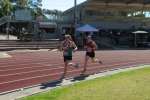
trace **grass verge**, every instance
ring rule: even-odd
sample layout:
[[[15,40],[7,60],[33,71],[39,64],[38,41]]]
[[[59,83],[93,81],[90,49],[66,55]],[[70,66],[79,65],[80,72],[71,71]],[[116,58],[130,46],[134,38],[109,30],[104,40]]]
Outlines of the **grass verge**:
[[[150,100],[150,67],[147,68],[140,69],[136,70],[133,70],[128,72],[124,72],[117,74],[96,79],[91,80],[84,82],[78,83],[68,86],[61,88],[56,89],[51,91],[47,93],[36,95],[35,95],[25,98],[19,100]]]

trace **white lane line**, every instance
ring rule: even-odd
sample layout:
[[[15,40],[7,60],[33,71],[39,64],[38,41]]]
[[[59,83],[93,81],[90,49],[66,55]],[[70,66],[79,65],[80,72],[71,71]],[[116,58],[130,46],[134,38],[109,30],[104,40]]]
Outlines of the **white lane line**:
[[[4,82],[0,83],[0,85],[10,83],[21,81],[33,79],[38,78],[50,76],[58,75],[59,74],[63,74],[63,72],[59,72],[61,73],[57,73],[53,74],[55,73],[51,74],[45,75],[33,77],[27,78],[16,80]],[[73,72],[77,72],[79,70],[71,70],[73,71],[68,71],[68,73]],[[88,70],[91,69],[93,69],[93,67],[92,68],[88,68]],[[99,67],[94,67],[94,68],[98,68]]]
[[[34,60],[36,60],[36,61],[42,61],[44,59],[40,57],[35,57]],[[27,62],[29,62],[33,60],[33,58],[27,58],[28,60]],[[119,56],[116,55],[116,56],[113,57],[113,58],[120,58],[120,55]],[[78,56],[76,55],[74,56],[73,59],[78,59],[79,57],[75,57],[75,56]],[[19,61],[15,61],[14,60],[12,62],[13,62],[15,63]],[[3,61],[2,62],[0,60],[1,64],[5,63]],[[101,59],[105,59],[105,58],[102,58],[102,56],[100,56]],[[127,55],[122,55],[122,56],[126,57]],[[133,57],[136,57],[136,55],[134,55]],[[25,58],[20,58],[21,60]],[[109,59],[111,56],[109,55]],[[54,60],[54,56],[52,56]],[[37,59],[37,58],[41,58],[41,59]],[[81,55],[80,55],[80,58],[81,58]],[[107,57],[107,55],[104,56]],[[139,56],[142,57],[142,56]],[[58,57],[56,58],[57,59]],[[131,55],[130,56],[131,57]],[[84,58],[84,56],[83,57]],[[57,55],[58,56],[58,55]],[[144,57],[144,56],[143,56]],[[46,58],[47,58],[47,57]],[[62,57],[61,57],[62,58]],[[59,59],[58,59],[59,60]]]
[[[13,70],[22,69],[31,68],[35,68],[39,67],[48,66],[43,63],[44,64],[40,66],[40,65],[35,66],[35,65],[31,67],[15,68],[12,69],[8,68],[10,69],[0,70],[1,71],[6,71]],[[107,64],[108,63],[113,63],[117,62],[117,63],[121,61],[126,61],[126,59],[123,60],[121,59],[116,60],[112,59],[114,60],[110,59],[112,60],[104,62],[102,62]],[[148,60],[148,59],[144,57],[144,58],[139,59],[137,60],[136,58],[132,59],[128,59],[130,60],[126,62],[132,62],[130,61],[134,62],[132,61],[137,61],[141,60],[139,61],[144,60]],[[51,67],[52,66],[55,66],[65,64],[63,63],[59,62],[56,64],[52,64],[55,62],[50,62]],[[10,67],[16,66],[16,65],[12,65],[10,66],[4,66],[0,67],[0,68],[4,68],[5,67],[5,68]],[[25,65],[30,66],[32,65],[24,64],[17,64],[18,67],[19,66],[24,66]],[[84,63],[84,61],[79,61],[81,62],[77,61],[79,63]],[[43,64],[41,63],[40,63],[38,64]],[[149,57],[149,59],[150,59],[150,58]],[[73,62],[74,62],[74,61],[73,60]],[[94,63],[93,62],[93,64],[94,64]],[[95,62],[95,64],[96,64],[96,63]],[[48,63],[48,65],[49,65],[49,64]],[[88,63],[88,65],[89,65],[89,64]],[[80,64],[80,66],[81,66],[81,65]]]
[[[123,55],[119,55],[119,56],[116,55],[115,57],[112,57],[109,55],[108,56],[106,54],[104,57],[108,58],[108,56],[109,56],[109,59],[110,57],[115,59],[115,58],[120,58],[120,56],[122,56],[122,57],[130,57],[131,58],[132,56],[131,55],[129,56],[129,55],[127,56],[127,55],[125,55],[123,56]],[[39,61],[43,60],[43,58],[40,57],[42,59],[38,59],[39,57],[35,57],[34,60]],[[29,61],[32,61],[33,60],[33,58],[27,58],[25,57],[25,58],[22,58],[22,59],[25,59],[26,58],[26,59],[28,59]],[[76,57],[77,55],[73,56],[74,59],[79,58],[79,57]],[[144,55],[141,55],[140,57],[146,57]],[[106,59],[101,56],[99,57],[103,59]],[[14,60],[12,58],[13,62],[18,62]],[[56,59],[58,58],[59,55],[56,56],[57,57]],[[99,55],[96,55],[97,58]],[[54,60],[54,56],[52,56]],[[61,56],[61,58],[64,58]],[[49,58],[49,57],[46,57],[46,58]],[[79,55],[81,57],[81,55]],[[133,57],[135,57],[134,55]],[[84,57],[84,56],[83,56]],[[106,56],[107,56],[107,57]],[[59,57],[60,58],[60,57]],[[21,59],[21,58],[20,59]],[[2,63],[2,62],[1,62]]]
[[[9,71],[22,69],[26,69],[37,68],[41,68],[39,67],[43,68],[43,66],[31,66],[33,67],[28,67],[18,68],[8,69],[0,70],[1,72],[4,71]],[[51,64],[52,67],[54,65],[54,66],[59,65],[59,66],[63,64],[62,62],[62,64],[61,63],[57,64],[53,64],[53,65]],[[95,65],[97,63],[90,63],[92,64],[89,63],[88,65]],[[105,62],[107,63],[111,63],[115,61],[110,61],[112,62]],[[80,63],[84,63],[82,62],[77,62]],[[81,64],[80,66],[82,66]],[[121,60],[120,59],[120,61],[121,61]],[[123,61],[124,61],[124,60],[123,59]],[[136,61],[137,61],[137,60],[136,59]],[[117,60],[117,62],[118,62],[118,61]],[[130,60],[130,62],[131,62],[131,61]],[[132,60],[132,62],[133,62],[133,61]]]
[[[16,66],[23,66],[21,65],[25,66],[23,65],[31,66],[33,64],[37,64],[35,65],[40,64],[38,65],[43,64],[44,64],[49,62],[50,64],[53,63],[57,63],[52,65],[58,65],[58,63],[63,64],[62,62],[64,61],[59,62],[61,61],[59,60],[54,61],[56,60],[53,61],[47,61],[43,60],[45,61],[40,61],[42,63],[35,63],[39,61],[33,60],[35,61],[33,61],[32,59],[29,63],[29,61],[27,62],[23,61],[25,62],[21,61],[18,62],[20,63],[16,62],[18,63],[13,62],[12,64],[9,60],[10,64],[11,65],[6,65],[6,62],[1,63],[0,69],[1,68],[12,66],[10,67],[18,65]],[[115,58],[110,59],[99,59],[103,61],[107,60],[108,63],[109,61],[108,60],[112,61],[112,59],[113,59],[113,61],[117,60],[120,61],[120,60],[120,58],[116,59],[117,58],[114,59]],[[149,59],[149,57],[145,58],[147,57],[144,57],[139,59],[140,60],[145,59]],[[74,57],[72,61],[73,62],[77,61],[75,62],[81,61],[77,59],[78,60],[75,59],[74,61]],[[130,60],[134,60],[134,59],[137,60],[139,60],[137,58],[134,58]],[[130,59],[123,58],[125,59],[121,59],[122,60],[128,60]],[[7,64],[8,64],[8,63],[7,62]],[[4,64],[4,65],[3,66],[3,64]]]
[[[4,52],[0,52],[0,58],[4,58],[11,57],[11,56]]]
[[[128,59],[124,59],[124,60],[121,59],[121,60],[116,60],[116,61],[114,61],[114,59],[113,60],[112,59],[110,61],[107,61],[107,62],[116,62],[117,61],[118,62],[118,61],[123,61]],[[3,66],[3,67],[12,67],[17,65]],[[130,61],[132,60],[133,62],[134,60],[138,60],[135,57],[134,59],[129,59]],[[19,64],[17,66],[28,65],[28,64]],[[65,63],[60,63],[58,64],[58,63],[57,64],[53,64],[53,65],[60,65]],[[139,60],[147,60],[147,58],[144,58]],[[51,63],[55,63],[55,62],[51,62]],[[35,64],[35,63],[31,63],[31,64]],[[42,63],[38,63],[38,64],[42,64]],[[80,63],[79,61],[78,63]],[[108,60],[108,59],[107,59]],[[80,61],[80,60],[79,60]],[[44,62],[43,62],[44,63]],[[31,66],[31,65],[30,65]],[[42,66],[43,66],[43,65]],[[1,68],[1,67],[0,68]],[[27,68],[28,68],[28,67]]]
[[[51,71],[57,68],[53,68],[51,69],[45,69],[32,71],[24,72],[11,74],[0,75],[0,77],[10,76],[14,75],[18,75],[22,74],[33,73],[38,72],[49,71],[47,70]],[[61,68],[63,68],[62,66]]]
[[[22,66],[26,65],[31,66],[31,64],[37,64],[35,63],[36,62],[39,62],[35,60],[36,61],[34,62],[33,59],[31,63],[27,62],[19,62],[19,64],[13,63],[10,64],[12,65],[1,65],[0,63],[1,67],[0,68],[3,67],[10,67],[8,66],[12,67],[17,65],[18,66]],[[62,64],[64,63],[60,63],[63,61],[60,62],[59,60],[57,61],[50,61],[52,62],[46,61],[39,61],[42,63],[37,63],[38,64],[43,64],[48,62],[51,63],[57,63],[55,64],[52,65],[58,65],[58,63],[61,64]],[[121,59],[120,57],[119,60],[114,59],[112,58],[111,60],[110,58],[111,61],[113,59],[113,62],[114,60],[119,61],[120,59],[123,60],[129,60],[125,58]],[[148,59],[149,57],[146,58],[146,57],[141,58],[140,56],[140,60],[143,59]],[[139,60],[136,58],[132,59],[130,60]],[[74,60],[78,62],[79,61],[81,60]],[[102,58],[103,62],[105,59],[103,59]],[[108,60],[110,59],[106,59],[107,60]],[[4,64],[6,64],[5,62]],[[20,65],[20,63],[21,63],[21,64]],[[14,64],[14,65],[13,66],[13,64]]]
[[[56,70],[59,68],[63,68],[65,67],[58,67],[58,68],[54,68],[46,69],[38,70],[26,72],[16,73],[12,74],[0,75],[0,77],[3,77],[10,76],[23,74],[32,73],[41,72],[49,70],[49,71]],[[120,63],[122,64],[118,64],[108,65],[95,67],[89,67],[92,69],[96,68],[100,68],[112,66],[117,65],[123,65],[127,63]],[[133,61],[132,63],[134,63]]]
[[[126,63],[119,63],[121,64],[116,64],[103,66],[89,67],[88,70],[91,69],[101,68],[106,67],[118,65],[123,65],[128,64]],[[35,77],[26,78],[22,79],[16,80],[5,82],[0,83],[1,84],[9,83],[18,81],[30,79],[34,78],[38,78],[42,76],[37,76]],[[68,71],[69,72],[79,71],[79,68],[78,70]],[[52,74],[48,74],[51,75],[55,75],[59,73],[54,73]],[[129,64],[136,63],[138,62],[130,62],[132,63],[128,63]],[[141,63],[145,61],[140,61]],[[52,68],[55,69],[59,69],[57,68]],[[62,73],[64,72],[59,72]],[[45,76],[44,74],[43,77]],[[140,65],[139,63],[138,65]],[[62,66],[61,68],[63,68]],[[147,63],[146,62],[146,64],[147,64]],[[114,69],[115,69],[115,68],[114,67]],[[47,76],[47,75],[46,74],[46,76]]]
[[[51,74],[39,76],[27,78],[16,80],[5,82],[0,83],[0,85],[9,83],[21,81],[32,79],[44,77],[49,76],[53,76],[58,74],[62,74],[64,72],[60,72],[60,73]],[[68,70],[68,72],[69,72],[69,71]],[[73,71],[72,70],[72,72],[73,72]]]
[[[5,55],[7,57],[11,57],[11,56],[4,52],[3,51],[3,55]]]

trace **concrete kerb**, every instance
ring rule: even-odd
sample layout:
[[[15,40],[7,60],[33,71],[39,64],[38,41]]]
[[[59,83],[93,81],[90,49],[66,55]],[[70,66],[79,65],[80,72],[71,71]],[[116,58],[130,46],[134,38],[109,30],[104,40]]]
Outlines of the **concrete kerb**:
[[[47,83],[46,82],[47,86],[42,86],[44,85],[39,84],[32,86],[18,89],[15,91],[10,92],[10,90],[7,94],[6,91],[4,94],[0,94],[1,96],[0,95],[0,100],[16,100],[21,98],[25,98],[25,97],[37,94],[39,94],[43,93],[48,92],[54,89],[59,88],[73,84],[80,82],[86,81],[89,80],[98,78],[110,75],[116,74],[121,72],[125,72],[127,71],[139,69],[143,68],[150,67],[150,66],[149,62],[148,64],[132,66],[130,66],[119,68],[112,69],[98,72],[86,75],[82,75],[75,77],[68,78],[64,81],[63,82],[59,80]]]

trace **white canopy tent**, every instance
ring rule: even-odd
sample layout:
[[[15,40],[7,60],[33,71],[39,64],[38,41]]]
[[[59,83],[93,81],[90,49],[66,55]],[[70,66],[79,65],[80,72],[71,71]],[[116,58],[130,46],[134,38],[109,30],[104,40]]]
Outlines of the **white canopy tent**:
[[[78,31],[82,32],[82,46],[83,44],[83,32],[98,32],[99,30],[95,28],[90,26],[91,25],[86,24],[86,25],[76,29]]]
[[[90,25],[86,24],[85,26],[75,29],[78,31],[85,32],[98,32],[99,30],[90,26]]]
[[[134,31],[136,32],[131,32],[135,34],[135,47],[137,47],[136,40],[136,34],[140,34],[149,33],[145,31]]]

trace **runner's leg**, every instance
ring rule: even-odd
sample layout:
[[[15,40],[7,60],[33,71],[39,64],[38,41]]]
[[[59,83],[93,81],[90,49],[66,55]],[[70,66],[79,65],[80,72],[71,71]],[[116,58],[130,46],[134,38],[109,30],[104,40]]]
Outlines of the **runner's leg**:
[[[75,63],[69,63],[68,66],[73,66],[77,68],[78,68],[78,63],[73,64]]]
[[[93,63],[96,62],[101,63],[102,65],[102,61],[100,61],[100,60],[95,58],[94,56],[92,59],[91,57],[91,59]]]
[[[89,56],[87,54],[85,57],[84,68],[85,69],[80,72],[85,73],[86,71],[87,65],[89,58]]]
[[[68,65],[70,61],[71,60],[66,60],[65,65],[64,72],[63,76],[65,77],[67,72]]]
[[[89,59],[89,56],[85,56],[84,68],[85,70],[87,67],[87,63]]]

